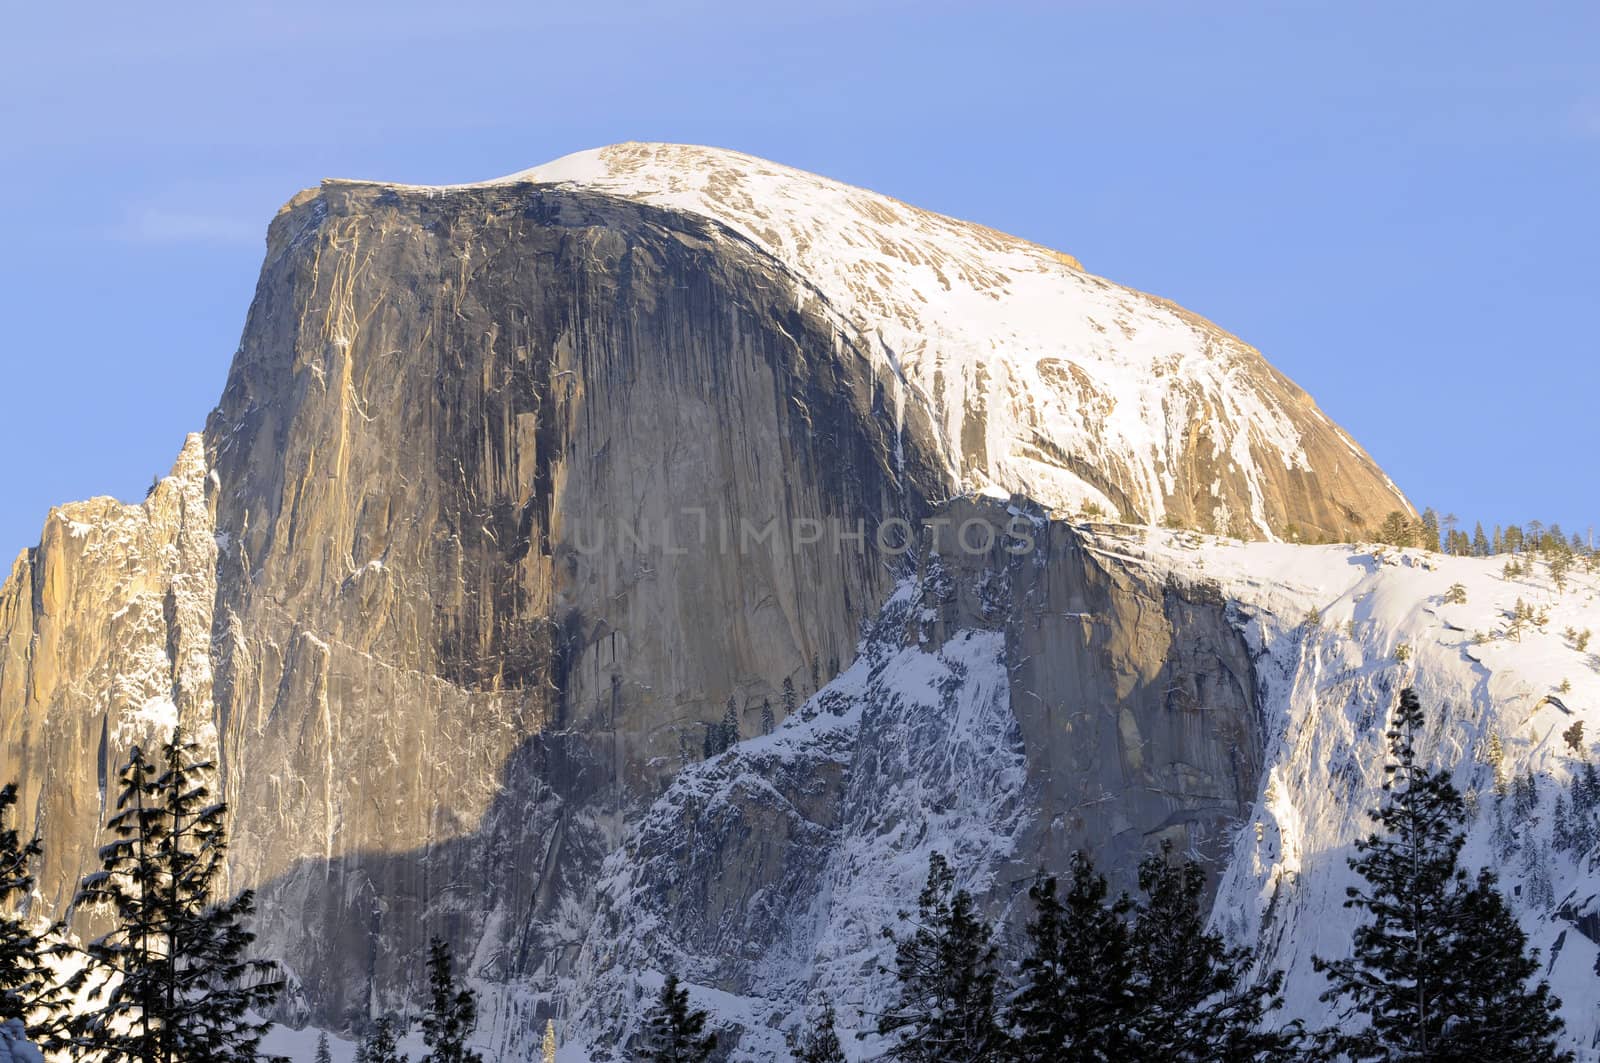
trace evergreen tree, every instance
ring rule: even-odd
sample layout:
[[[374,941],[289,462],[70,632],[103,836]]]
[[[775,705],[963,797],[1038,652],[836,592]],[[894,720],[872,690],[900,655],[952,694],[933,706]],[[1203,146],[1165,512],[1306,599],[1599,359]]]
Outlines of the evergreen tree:
[[[378,1019],[359,1046],[355,1063],[409,1063],[408,1057],[400,1053],[397,1045],[398,1037],[397,1026],[394,1019],[388,1016],[383,1016]]]
[[[1549,575],[1559,594],[1565,593],[1572,563],[1572,555],[1563,549],[1550,554],[1548,562]]]
[[[326,1032],[319,1034],[313,1063],[332,1063],[331,1047]]]
[[[1136,984],[1128,918],[1133,903],[1124,894],[1107,904],[1107,883],[1081,851],[1072,856],[1070,884],[1064,899],[1058,895],[1055,877],[1040,877],[1029,890],[1036,916],[1028,925],[1028,949],[1019,966],[1017,986],[1007,1014],[1015,1036],[1014,1058],[1019,1061],[1056,1061],[1074,1063],[1135,1059],[1133,1021],[1143,999]]]
[[[1577,848],[1580,838],[1574,813],[1567,803],[1564,794],[1557,794],[1553,815],[1553,829],[1552,846],[1556,852],[1569,852]]]
[[[668,974],[656,1004],[647,1015],[642,1058],[652,1063],[702,1063],[709,1059],[716,1046],[716,1034],[702,1035],[708,1016],[703,1010],[690,1010],[687,989],[682,987],[676,974]]]
[[[1575,811],[1586,817],[1600,806],[1600,770],[1596,769],[1594,762],[1586,759],[1576,774],[1573,781],[1573,798],[1572,803]]]
[[[1440,528],[1438,514],[1432,507],[1424,508],[1421,518],[1422,546],[1426,549],[1437,552],[1440,548]]]
[[[136,745],[121,773],[117,811],[106,824],[115,838],[100,850],[102,870],[84,879],[74,904],[107,908],[116,921],[112,930],[86,948],[85,965],[65,983],[68,992],[84,994],[95,1006],[76,1015],[50,1037],[51,1046],[79,1060],[163,1063],[202,1059],[212,1063],[243,1063],[260,1059],[258,1045],[269,1024],[259,1018],[276,999],[283,985],[273,964],[244,958],[254,936],[243,924],[254,913],[254,896],[249,890],[228,901],[213,898],[224,874],[226,805],[213,801],[208,782],[215,768],[179,728],[175,730],[154,762]]]
[[[1248,949],[1229,950],[1219,934],[1207,932],[1202,903],[1205,875],[1193,860],[1173,861],[1168,843],[1158,853],[1144,859],[1139,869],[1139,884],[1147,899],[1135,918],[1132,940],[1139,990],[1145,1004],[1136,1021],[1140,1060],[1204,1063],[1215,1060],[1243,1061],[1288,1060],[1302,1058],[1299,1027],[1271,1030],[1261,1029],[1266,1013],[1280,1007],[1282,974],[1275,972],[1253,987],[1245,982],[1252,960]]]
[[[1476,522],[1472,540],[1472,555],[1480,557],[1487,557],[1490,553],[1490,544],[1481,522]]]
[[[831,1002],[825,1001],[817,1020],[806,1029],[790,1031],[786,1034],[787,1045],[796,1063],[847,1063],[837,1031],[836,1014]]]
[[[761,714],[761,725],[763,734],[771,734],[775,728],[776,724],[775,716],[769,699],[763,699]],[[786,719],[793,710],[786,707],[785,713]],[[784,684],[788,685],[790,681],[786,679]],[[793,687],[789,687],[790,693]]]
[[[1549,854],[1544,844],[1537,840],[1530,840],[1524,847],[1523,874],[1525,889],[1524,897],[1528,906],[1541,914],[1554,905],[1553,883],[1551,878]]]
[[[1415,540],[1411,519],[1402,511],[1396,510],[1387,514],[1379,529],[1379,541],[1385,544],[1401,547],[1412,546]]]
[[[1512,784],[1512,807],[1514,819],[1524,821],[1536,810],[1538,803],[1537,781],[1531,770],[1515,777]]]
[[[1506,1061],[1517,1063],[1572,1063],[1573,1053],[1559,1049],[1557,1039],[1565,1025],[1558,1015],[1560,1004],[1545,980],[1527,988],[1539,969],[1536,950],[1529,950],[1525,934],[1505,903],[1492,873],[1482,870],[1473,885],[1460,896],[1456,909],[1463,931],[1449,957],[1455,983],[1452,1011],[1460,1020],[1447,1025],[1432,1059]]]
[[[28,926],[25,906],[34,885],[32,865],[43,853],[37,836],[25,842],[11,820],[18,800],[17,788],[9,783],[0,789],[0,1023],[17,1020],[36,1035],[43,1034],[60,1008],[52,977],[43,960],[44,948],[38,936]]]
[[[940,853],[931,856],[928,877],[919,898],[918,913],[912,933],[899,939],[886,927],[884,935],[895,941],[895,965],[899,983],[899,1000],[878,1020],[878,1034],[898,1036],[884,1059],[915,1063],[995,1063],[1005,1058],[1006,1040],[995,1019],[997,949],[990,943],[990,927],[977,918],[970,893],[955,888],[953,871]]]
[[[724,715],[720,727],[720,734],[719,753],[733,747],[741,740],[739,717],[738,709],[734,698],[730,696],[727,702]]]
[[[1334,1034],[1337,1049],[1355,1060],[1441,1061],[1467,1059],[1567,1060],[1551,1040],[1560,1023],[1546,985],[1529,992],[1524,984],[1532,969],[1507,953],[1526,958],[1525,939],[1507,936],[1508,915],[1490,876],[1470,885],[1457,860],[1464,841],[1465,807],[1447,772],[1432,772],[1420,763],[1415,745],[1425,719],[1414,691],[1404,690],[1389,732],[1390,762],[1386,764],[1385,800],[1368,815],[1381,829],[1358,841],[1350,863],[1367,885],[1349,888],[1346,904],[1368,917],[1355,931],[1353,955],[1346,960],[1314,960],[1332,984],[1323,1000],[1347,1002],[1370,1023],[1364,1030]],[[1490,1002],[1500,1011],[1493,1017],[1484,1014]]]
[[[1509,792],[1509,782],[1505,774],[1503,744],[1497,732],[1491,732],[1484,747],[1483,760],[1492,767],[1494,791],[1498,797],[1505,797]]]
[[[1443,531],[1446,544],[1446,550],[1449,551],[1449,544],[1454,541],[1455,531],[1456,527],[1459,522],[1459,517],[1453,513],[1447,513],[1440,520],[1441,527]]]
[[[463,987],[458,988],[448,947],[442,939],[433,936],[430,940],[428,961],[430,1001],[422,1020],[424,1042],[430,1051],[422,1057],[421,1063],[483,1063],[482,1056],[466,1047],[478,1020],[476,997],[470,989]]]

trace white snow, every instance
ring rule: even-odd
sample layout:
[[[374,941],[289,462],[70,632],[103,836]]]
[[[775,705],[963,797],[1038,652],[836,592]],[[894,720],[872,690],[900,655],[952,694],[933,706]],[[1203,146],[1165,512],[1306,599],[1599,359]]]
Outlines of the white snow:
[[[1476,806],[1464,858],[1471,867],[1492,866],[1543,961],[1580,1059],[1593,1061],[1600,1020],[1594,1009],[1598,948],[1558,912],[1591,910],[1600,891],[1600,851],[1567,855],[1550,849],[1554,795],[1567,786],[1578,761],[1560,734],[1578,720],[1585,722],[1587,755],[1594,758],[1600,730],[1600,653],[1578,650],[1564,631],[1600,630],[1600,578],[1580,571],[1561,594],[1540,562],[1532,575],[1506,579],[1503,558],[1459,558],[1407,549],[1233,542],[1185,533],[1149,532],[1100,542],[1099,550],[1193,580],[1211,580],[1230,599],[1254,648],[1267,728],[1266,771],[1251,821],[1243,826],[1217,899],[1213,922],[1239,942],[1262,948],[1268,962],[1289,972],[1286,1011],[1318,1025],[1330,1018],[1310,958],[1348,955],[1355,914],[1344,908],[1345,887],[1356,882],[1346,863],[1354,839],[1371,829],[1364,811],[1381,803],[1387,715],[1403,686],[1415,686],[1431,721],[1423,752],[1434,765],[1451,768],[1457,784]],[[1481,755],[1491,734],[1500,737],[1507,776],[1532,770],[1540,781],[1541,807],[1518,831],[1518,853],[1499,853],[1491,841],[1495,803],[1493,771]],[[1507,618],[1519,599],[1548,614],[1547,622],[1513,638],[1506,635]],[[1554,900],[1539,902],[1531,878],[1548,874]],[[1466,588],[1465,604],[1443,604],[1453,584]]]
[[[705,217],[768,253],[820,296],[874,362],[899,381],[891,400],[898,425],[908,398],[928,409],[952,477],[965,491],[1019,492],[1066,514],[1091,504],[1117,516],[1118,502],[1070,468],[1063,455],[1082,462],[1119,489],[1151,524],[1162,521],[1167,495],[1178,486],[1179,461],[1191,439],[1207,439],[1245,473],[1251,512],[1212,514],[1223,527],[1237,518],[1270,535],[1263,503],[1265,466],[1304,468],[1308,464],[1295,419],[1322,416],[1308,400],[1257,379],[1267,371],[1258,354],[1232,336],[1163,300],[1094,277],[1069,256],[981,226],[921,210],[888,197],[737,152],[689,145],[627,143],[577,153],[486,184],[530,182],[573,185]],[[976,436],[982,453],[968,453],[963,441]]]
[[[1541,564],[1533,575],[1506,580],[1502,558],[1472,559],[1390,548],[1244,543],[1188,533],[1103,528],[1090,535],[1090,550],[1110,560],[1220,591],[1253,652],[1267,740],[1260,789],[1220,883],[1212,923],[1290,974],[1285,1011],[1318,1027],[1331,1020],[1311,958],[1346,955],[1356,915],[1343,907],[1351,842],[1369,828],[1364,812],[1381,801],[1387,715],[1405,685],[1416,687],[1431,718],[1423,755],[1449,769],[1476,803],[1465,858],[1470,867],[1493,865],[1563,1004],[1571,1044],[1583,1060],[1594,1061],[1597,948],[1560,911],[1595,911],[1600,890],[1600,851],[1579,857],[1550,851],[1551,808],[1577,762],[1559,734],[1575,720],[1585,720],[1591,757],[1600,726],[1600,646],[1579,652],[1563,631],[1600,628],[1600,578],[1579,572],[1559,594]],[[946,851],[980,894],[1025,812],[1019,760],[1010,760],[1003,637],[964,631],[944,646],[866,653],[806,707],[829,695],[849,699],[845,714],[800,718],[681,774],[670,793],[692,794],[696,817],[709,817],[719,802],[738,802],[783,762],[857,764],[879,726],[910,728],[891,743],[904,760],[874,763],[873,785],[847,803],[855,818],[818,850],[826,864],[815,907],[757,972],[749,996],[718,992],[714,968],[696,980],[697,955],[673,947],[674,928],[661,925],[650,891],[675,888],[660,867],[641,865],[631,842],[611,858],[591,939],[614,951],[563,991],[590,1008],[574,1020],[578,1037],[606,1015],[627,1012],[659,982],[663,955],[680,968],[697,1006],[749,1032],[737,1059],[785,1058],[777,1034],[817,994],[834,1000],[846,1032],[871,1026],[866,1017],[891,989],[879,966],[887,954],[877,931],[914,900],[930,851]],[[1493,774],[1480,755],[1489,734],[1500,736],[1508,775],[1532,769],[1541,780],[1542,807],[1519,831],[1520,854],[1495,852]],[[1549,616],[1516,639],[1504,636],[1505,618],[1519,597]],[[878,622],[893,627],[921,605],[903,584]],[[660,816],[666,831],[684,814],[680,801],[663,799],[638,829]],[[954,703],[937,697],[957,671],[963,675]],[[1531,879],[1551,879],[1552,900],[1539,900]],[[1457,582],[1467,590],[1465,604],[1443,604]],[[873,1046],[846,1036],[852,1059]],[[783,807],[786,796],[773,792],[768,808]]]

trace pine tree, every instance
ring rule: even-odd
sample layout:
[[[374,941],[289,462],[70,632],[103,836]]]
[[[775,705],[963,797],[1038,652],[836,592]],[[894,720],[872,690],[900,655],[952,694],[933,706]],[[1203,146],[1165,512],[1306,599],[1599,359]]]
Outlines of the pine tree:
[[[1497,732],[1491,732],[1487,740],[1483,753],[1483,760],[1492,768],[1494,791],[1498,797],[1506,797],[1509,791],[1509,782],[1505,773],[1503,745]]]
[[[770,735],[775,728],[776,724],[775,716],[769,699],[763,699],[761,714],[761,726],[763,734]],[[785,680],[786,685],[790,682]]]
[[[1057,1061],[1069,1063],[1135,1059],[1133,1021],[1142,1000],[1136,981],[1127,915],[1134,907],[1125,894],[1107,904],[1107,882],[1082,852],[1072,854],[1069,887],[1064,899],[1058,895],[1055,877],[1040,877],[1029,890],[1036,916],[1028,925],[1028,949],[1018,967],[1018,983],[1007,1014],[1015,1036],[1014,1058],[1019,1061]]]
[[[314,1059],[314,1063],[332,1063],[331,1049],[327,1033],[319,1033]]]
[[[1576,811],[1586,817],[1600,806],[1600,772],[1592,761],[1586,759],[1573,780],[1573,806]]]
[[[388,1016],[383,1016],[378,1019],[359,1046],[355,1063],[409,1063],[408,1057],[400,1053],[397,1046],[398,1036],[397,1025],[394,1019]]]
[[[1512,784],[1512,808],[1514,818],[1518,821],[1525,821],[1536,810],[1538,803],[1537,781],[1531,770],[1515,777]]]
[[[1426,507],[1421,517],[1422,546],[1431,551],[1438,551],[1440,547],[1440,528],[1438,514],[1432,507]]]
[[[1395,510],[1387,514],[1379,529],[1379,541],[1385,544],[1401,547],[1414,546],[1415,539],[1411,520],[1403,511]]]
[[[796,1063],[847,1063],[837,1031],[836,1014],[831,1002],[825,1001],[817,1019],[805,1029],[789,1031],[786,1035],[786,1043]]]
[[[1566,801],[1565,795],[1557,794],[1553,814],[1553,827],[1552,846],[1556,852],[1570,852],[1578,846],[1579,834],[1576,828],[1575,816]]]
[[[117,810],[107,824],[115,839],[100,850],[102,870],[84,879],[74,904],[108,908],[116,921],[112,931],[87,946],[85,965],[65,983],[68,992],[81,993],[97,1005],[73,1017],[50,1037],[51,1046],[79,1060],[166,1063],[195,1059],[227,1063],[259,1060],[258,1045],[269,1024],[259,1018],[276,999],[283,985],[273,964],[244,957],[255,936],[243,925],[254,912],[254,895],[248,890],[231,900],[213,899],[224,874],[226,805],[213,801],[208,782],[215,768],[180,729],[175,729],[156,763],[135,746],[123,771]]]
[[[1461,895],[1456,906],[1462,932],[1448,959],[1455,983],[1452,1010],[1461,1020],[1448,1025],[1431,1059],[1513,1061],[1517,1063],[1573,1063],[1573,1053],[1559,1049],[1557,1039],[1565,1026],[1558,1014],[1560,1003],[1545,980],[1527,988],[1539,969],[1536,950],[1529,950],[1525,934],[1505,903],[1491,872],[1482,871],[1472,886]]]
[[[677,974],[668,974],[656,1004],[647,1015],[642,1058],[650,1063],[704,1063],[716,1048],[717,1038],[715,1034],[702,1034],[708,1018],[706,1011],[689,1009],[687,989],[681,986]]]
[[[44,945],[27,924],[25,904],[34,886],[32,865],[42,854],[42,846],[37,836],[25,842],[11,820],[18,798],[17,788],[10,784],[0,787],[0,1022],[19,1021],[37,1036],[45,1033],[61,1006],[51,975],[44,962]]]
[[[1524,896],[1528,906],[1541,913],[1549,909],[1554,903],[1553,885],[1550,873],[1550,864],[1548,851],[1542,842],[1532,839],[1524,848],[1524,858],[1522,871],[1525,888]]]
[[[441,939],[433,936],[430,940],[428,963],[430,998],[428,1008],[422,1018],[424,1043],[431,1050],[422,1057],[421,1063],[483,1063],[482,1056],[466,1047],[478,1020],[475,994],[469,989],[457,986],[448,945]]]
[[[1474,556],[1485,557],[1490,554],[1490,544],[1481,522],[1476,522],[1472,540],[1472,552]]]
[[[734,698],[729,696],[721,726],[722,735],[720,752],[733,747],[741,740],[739,713]]]
[[[895,968],[899,983],[899,1000],[879,1018],[877,1033],[897,1038],[884,1058],[909,1063],[991,1063],[1005,1058],[1006,1040],[996,1021],[997,949],[990,943],[991,929],[976,916],[969,892],[955,889],[953,872],[942,854],[932,854],[927,881],[919,897],[918,914],[912,933],[899,939],[886,927],[883,934],[895,942]]]
[[[1367,885],[1348,888],[1346,904],[1368,917],[1356,929],[1352,957],[1339,961],[1314,960],[1332,985],[1322,999],[1346,1002],[1369,1021],[1366,1029],[1335,1034],[1336,1048],[1354,1060],[1571,1059],[1557,1051],[1552,1039],[1561,1024],[1552,1011],[1557,1005],[1543,984],[1530,993],[1524,985],[1531,969],[1507,953],[1526,958],[1525,938],[1506,938],[1504,904],[1488,876],[1471,885],[1457,860],[1464,841],[1465,807],[1447,772],[1432,772],[1420,763],[1414,744],[1425,722],[1419,700],[1411,689],[1404,690],[1389,732],[1390,762],[1386,765],[1385,800],[1368,815],[1380,829],[1359,840],[1350,863]],[[1491,1002],[1501,1011],[1491,1019],[1482,1010]]]
[[[1302,1058],[1298,1026],[1274,1030],[1261,1029],[1264,1016],[1281,1005],[1281,973],[1274,972],[1253,987],[1246,982],[1252,959],[1248,949],[1229,950],[1219,934],[1207,932],[1201,904],[1205,875],[1193,860],[1173,861],[1169,843],[1159,852],[1145,859],[1139,869],[1139,884],[1147,899],[1134,920],[1132,940],[1139,990],[1145,1004],[1136,1022],[1141,1060],[1205,1063],[1214,1060],[1286,1060]]]
[[[1523,599],[1518,597],[1508,618],[1507,634],[1520,642],[1524,626],[1535,618],[1533,610]]]
[[[544,1036],[541,1047],[541,1063],[556,1063],[557,1043],[553,1019],[547,1018],[547,1022]]]

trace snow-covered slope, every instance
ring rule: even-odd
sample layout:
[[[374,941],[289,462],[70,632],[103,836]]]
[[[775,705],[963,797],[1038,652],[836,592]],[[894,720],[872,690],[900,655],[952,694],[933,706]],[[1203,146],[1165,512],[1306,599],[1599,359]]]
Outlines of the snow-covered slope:
[[[565,1029],[576,1040],[629,1038],[642,1015],[635,1003],[659,992],[665,966],[681,974],[719,1021],[738,1028],[737,1060],[786,1059],[782,1032],[823,997],[855,1010],[885,997],[891,987],[892,949],[880,934],[919,892],[933,851],[946,853],[971,888],[987,892],[1005,861],[1016,854],[1018,835],[1026,824],[1024,755],[1009,704],[1004,637],[993,631],[962,631],[940,646],[897,646],[898,635],[919,603],[918,589],[908,580],[887,605],[863,655],[776,733],[744,742],[722,756],[686,771],[606,864],[598,908],[569,998],[575,1011]],[[758,835],[760,856],[747,861],[735,841]],[[661,900],[684,893],[693,900],[668,907]]]
[[[1224,531],[1330,538],[1408,504],[1360,448],[1253,349],[1210,323],[1164,300],[1116,285],[1087,272],[1072,257],[981,226],[914,208],[891,198],[731,151],[680,145],[631,143],[578,153],[501,180],[575,185],[699,215],[727,226],[780,260],[854,324],[873,356],[890,364],[904,387],[892,401],[927,406],[955,480],[967,490],[1021,492],[1066,513],[1092,504],[1108,515]],[[1312,481],[1333,499],[1314,513],[1299,512],[1297,496]]]
[[[1415,687],[1431,720],[1423,752],[1434,764],[1449,767],[1475,811],[1464,858],[1470,865],[1495,867],[1563,1005],[1569,1038],[1584,1060],[1600,1059],[1600,1018],[1592,1004],[1600,984],[1600,849],[1560,852],[1553,843],[1556,796],[1569,794],[1574,773],[1596,755],[1600,726],[1600,657],[1566,634],[1600,628],[1600,579],[1584,573],[1559,592],[1541,563],[1529,575],[1507,578],[1503,558],[1456,558],[1409,550],[1205,542],[1185,547],[1182,537],[1161,537],[1158,545],[1128,551],[1166,570],[1215,581],[1236,604],[1240,621],[1259,654],[1257,676],[1268,726],[1266,767],[1261,794],[1239,836],[1217,900],[1214,920],[1238,939],[1260,947],[1270,963],[1289,971],[1288,1011],[1317,1022],[1329,1018],[1311,957],[1348,955],[1353,916],[1341,906],[1354,879],[1346,864],[1354,840],[1372,828],[1363,812],[1381,802],[1387,714],[1404,686]],[[1538,807],[1520,818],[1495,784],[1531,771],[1538,783]],[[1539,621],[1512,635],[1509,623],[1519,600],[1533,608]],[[1584,723],[1581,752],[1562,737],[1577,722]],[[1465,601],[1447,600],[1456,584],[1465,590]]]
[[[1254,799],[1241,807],[1224,845],[1213,923],[1289,973],[1286,1011],[1317,1026],[1333,1022],[1310,958],[1346,955],[1355,917],[1343,907],[1351,842],[1369,828],[1364,812],[1381,801],[1387,715],[1405,685],[1417,688],[1432,719],[1424,755],[1453,772],[1475,808],[1466,861],[1495,868],[1561,999],[1570,1042],[1584,1060],[1599,1059],[1594,1001],[1600,947],[1600,850],[1558,853],[1552,844],[1554,804],[1582,762],[1561,733],[1583,720],[1587,758],[1600,731],[1600,658],[1564,633],[1600,627],[1600,579],[1581,573],[1559,593],[1544,570],[1508,580],[1501,559],[1454,558],[1413,550],[1233,542],[1199,535],[1101,527],[1087,538],[1087,550],[1111,571],[1136,575],[1221,605],[1251,650],[1265,749]],[[559,995],[570,1002],[562,1034],[606,1060],[629,1034],[668,969],[680,974],[745,1060],[783,1059],[782,1032],[824,997],[838,1005],[843,1026],[865,1031],[891,991],[885,942],[873,934],[912,902],[931,851],[949,853],[995,919],[1017,924],[1020,871],[1044,855],[1024,848],[1042,808],[1032,764],[1042,755],[1021,737],[1042,708],[1012,681],[1025,666],[1014,622],[995,630],[964,628],[929,642],[928,576],[900,586],[863,643],[863,656],[779,730],[684,771],[609,862],[583,962]],[[1539,808],[1519,818],[1495,789],[1500,779],[1532,771],[1539,783]],[[1505,628],[1519,598],[1544,619],[1513,638]],[[852,1059],[872,1059],[873,1042],[845,1038]],[[1492,735],[1504,753],[1497,770],[1486,758]],[[1217,727],[1219,714],[1203,706],[1200,726]],[[988,570],[980,580],[992,587],[1004,579]],[[1458,583],[1466,601],[1445,601]],[[1105,794],[1113,811],[1125,794]]]

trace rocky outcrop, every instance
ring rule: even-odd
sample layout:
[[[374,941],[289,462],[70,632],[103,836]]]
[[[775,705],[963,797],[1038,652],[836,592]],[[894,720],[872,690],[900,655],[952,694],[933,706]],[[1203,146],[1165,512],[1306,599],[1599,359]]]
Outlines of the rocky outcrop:
[[[180,718],[201,730],[211,726],[213,703],[212,625],[217,548],[214,526],[217,484],[209,475],[203,440],[190,436],[170,476],[155,483],[142,504],[128,506],[106,498],[62,507],[49,514],[39,546],[20,556],[0,592],[0,769],[19,783],[24,822],[31,821],[49,841],[35,893],[44,914],[60,913],[70,903],[81,875],[94,867],[97,833],[115,799],[116,773],[130,744],[158,739]]]
[[[564,1028],[594,1045],[597,1059],[630,1040],[642,1000],[673,970],[704,994],[735,1060],[781,1059],[782,1030],[804,1019],[807,1002],[833,1001],[847,1030],[867,1030],[891,988],[892,956],[880,933],[918,892],[930,852],[943,850],[995,919],[1018,921],[1028,913],[1019,900],[1038,869],[1063,867],[1070,852],[1083,848],[1130,891],[1138,858],[1164,840],[1220,869],[1260,787],[1262,728],[1249,652],[1213,587],[1150,582],[1134,569],[1097,554],[1073,526],[1026,517],[993,503],[956,502],[933,515],[915,563],[872,626],[855,665],[819,692],[782,729],[683,772],[604,867],[597,913],[572,981],[562,992]]]

